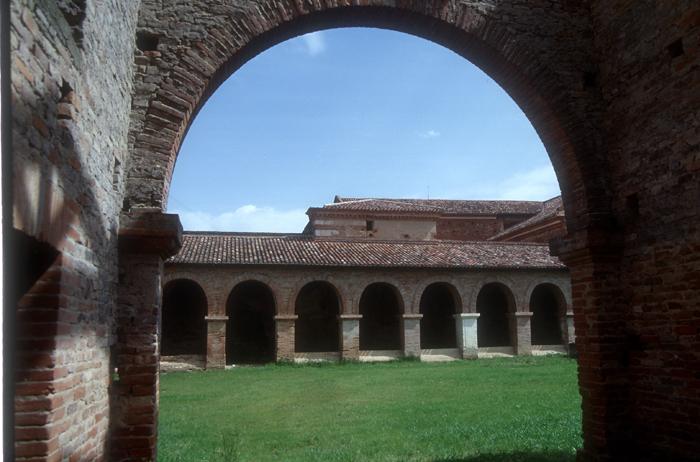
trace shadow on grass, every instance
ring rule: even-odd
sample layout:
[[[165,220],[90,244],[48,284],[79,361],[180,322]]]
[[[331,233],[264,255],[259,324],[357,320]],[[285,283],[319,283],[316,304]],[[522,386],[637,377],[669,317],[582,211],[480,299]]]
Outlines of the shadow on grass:
[[[575,454],[564,452],[553,451],[555,452],[518,452],[498,454],[487,454],[458,458],[437,459],[433,462],[574,462],[576,458]]]

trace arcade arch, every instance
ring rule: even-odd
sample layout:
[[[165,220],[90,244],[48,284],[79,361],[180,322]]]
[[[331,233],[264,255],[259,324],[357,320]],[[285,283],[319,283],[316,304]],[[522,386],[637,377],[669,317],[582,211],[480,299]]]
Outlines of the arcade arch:
[[[378,282],[369,285],[365,288],[359,301],[360,327],[359,346],[360,350],[399,350],[401,346],[401,315],[404,311],[404,302],[397,288],[388,283]]]
[[[207,313],[207,298],[205,292],[197,282],[187,279],[176,279],[168,282],[163,288],[161,350],[162,356],[193,355],[206,355],[206,328],[205,317]]]
[[[341,312],[341,304],[338,290],[331,283],[324,281],[316,281],[308,283],[301,288],[295,300],[295,313],[298,317],[295,324],[295,351],[302,353],[329,352],[338,352],[340,347],[339,326],[338,318]]]
[[[228,317],[226,343],[226,364],[257,363],[271,362],[275,360],[275,329],[274,316],[276,311],[274,295],[270,287],[260,281],[248,280],[237,284],[232,290],[227,301],[226,312]]]
[[[477,337],[479,347],[513,347],[515,343],[513,328],[513,315],[515,311],[515,299],[510,289],[502,283],[492,282],[484,285],[480,290],[477,296],[476,309],[480,316],[477,325]]]
[[[442,282],[436,282],[427,286],[421,295],[420,304],[420,312],[423,316],[421,320],[420,335],[421,348],[430,349],[455,348],[457,344],[455,315],[461,311],[461,300],[457,289],[450,284]]]

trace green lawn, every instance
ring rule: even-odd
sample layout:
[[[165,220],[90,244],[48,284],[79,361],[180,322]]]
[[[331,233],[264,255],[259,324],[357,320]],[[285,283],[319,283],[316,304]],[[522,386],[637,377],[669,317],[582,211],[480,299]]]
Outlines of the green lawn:
[[[261,367],[241,367],[225,371],[168,373],[161,376],[159,452],[159,461],[388,461],[551,462],[574,461],[576,448],[580,446],[580,398],[577,390],[575,361],[561,357],[538,358],[487,359],[446,363],[424,363],[409,361],[376,364],[272,365]]]

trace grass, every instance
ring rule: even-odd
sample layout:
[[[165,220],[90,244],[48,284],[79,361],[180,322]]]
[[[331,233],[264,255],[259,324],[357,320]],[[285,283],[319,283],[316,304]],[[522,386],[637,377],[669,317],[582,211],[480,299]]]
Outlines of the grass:
[[[261,367],[241,367],[225,371],[168,373],[161,376],[159,461],[325,461],[535,462],[574,461],[576,448],[580,446],[580,400],[577,389],[575,361],[561,357],[476,360],[447,363],[394,362],[377,364],[273,365]]]

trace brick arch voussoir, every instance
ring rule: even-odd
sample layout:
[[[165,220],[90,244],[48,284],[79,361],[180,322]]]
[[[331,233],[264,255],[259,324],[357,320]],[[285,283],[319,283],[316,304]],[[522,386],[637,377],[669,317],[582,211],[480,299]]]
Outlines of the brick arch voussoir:
[[[341,26],[373,26],[402,31],[423,37],[445,46],[468,59],[499,83],[523,109],[544,142],[558,176],[566,210],[577,212],[567,214],[569,229],[576,230],[586,224],[590,215],[601,216],[609,211],[604,171],[595,146],[598,138],[593,110],[581,115],[580,105],[572,95],[582,93],[570,83],[561,83],[555,63],[549,63],[532,48],[532,35],[514,32],[497,17],[499,5],[488,8],[488,3],[463,3],[453,0],[434,2],[367,0],[360,2],[319,2],[288,0],[250,0],[230,7],[214,6],[202,0],[188,3],[186,36],[181,31],[182,27],[167,27],[170,10],[166,19],[156,20],[157,13],[147,9],[152,2],[145,0],[139,23],[139,29],[158,32],[163,35],[163,49],[153,53],[137,53],[137,67],[155,65],[163,75],[156,83],[145,83],[137,72],[130,138],[132,156],[130,164],[125,207],[166,207],[169,186],[180,145],[192,120],[208,98],[224,80],[256,54],[284,40],[310,31]]]
[[[456,301],[459,312],[463,312],[465,308],[465,300],[469,300],[465,296],[463,288],[459,283],[459,279],[446,275],[444,276],[435,276],[421,280],[414,290],[412,297],[413,307],[412,312],[416,314],[420,312],[420,304],[422,296],[427,288],[431,285],[437,283],[442,283],[450,286],[454,293],[458,298]]]
[[[314,282],[326,282],[334,288],[340,304],[339,311],[340,314],[352,314],[350,311],[352,303],[351,298],[352,292],[347,283],[341,277],[337,277],[327,274],[304,277],[298,280],[290,291],[287,305],[286,312],[281,314],[293,315],[296,311],[296,301],[302,289],[307,285]]]
[[[163,276],[161,283],[163,291],[167,285],[174,282],[183,280],[190,281],[196,284],[202,291],[205,297],[205,301],[207,306],[207,313],[212,309],[212,305],[215,298],[213,288],[207,284],[206,280],[201,278],[194,272],[185,271],[185,272],[178,271],[173,273],[168,273]]]
[[[558,293],[556,294],[560,301],[563,301],[564,305],[560,307],[560,311],[565,312],[569,311],[572,304],[572,297],[570,289],[567,285],[562,283],[563,281],[548,277],[546,278],[538,278],[532,281],[527,287],[524,297],[525,304],[530,312],[530,303],[534,290],[541,285],[547,285],[553,287]]]
[[[360,300],[366,289],[373,284],[386,284],[392,287],[400,298],[399,302],[402,310],[402,314],[406,314],[411,312],[412,302],[411,295],[406,285],[396,278],[384,276],[380,276],[371,278],[356,286],[353,299],[354,301],[352,309],[353,313],[351,314],[359,314]]]
[[[474,285],[474,289],[471,294],[470,309],[476,312],[477,300],[480,293],[485,286],[493,283],[498,284],[505,288],[507,292],[507,295],[514,306],[512,308],[516,311],[523,306],[523,297],[517,289],[516,281],[510,277],[499,275],[494,275],[482,278]]]
[[[246,274],[239,275],[231,279],[226,279],[224,291],[225,291],[224,304],[228,304],[228,299],[235,288],[242,283],[247,282],[256,282],[264,284],[273,296],[274,310],[275,315],[280,314],[280,309],[285,303],[283,299],[280,296],[283,292],[275,280],[261,273],[244,273]]]

